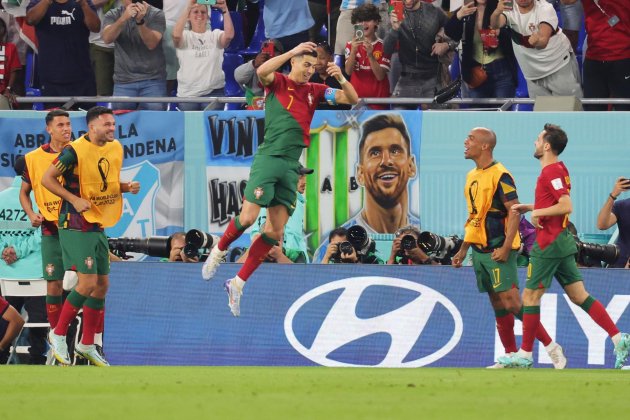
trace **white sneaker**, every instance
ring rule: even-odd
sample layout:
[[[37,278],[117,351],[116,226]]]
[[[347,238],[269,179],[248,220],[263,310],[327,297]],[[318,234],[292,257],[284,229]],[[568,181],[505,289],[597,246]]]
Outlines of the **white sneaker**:
[[[233,282],[235,279],[233,278],[228,280],[224,283],[224,287],[228,295],[228,305],[233,315],[236,317],[240,316],[240,299],[242,294],[242,290],[239,290]]]
[[[210,280],[215,274],[217,270],[219,265],[224,259],[228,251],[223,251],[219,250],[218,245],[213,247],[202,267],[202,277],[206,280]]]
[[[548,350],[548,354],[552,361],[554,369],[564,369],[567,364],[567,359],[565,355],[561,346],[557,344],[550,350]]]
[[[86,345],[81,343],[77,343],[75,347],[75,354],[76,354],[86,359],[95,366],[100,367],[109,367],[110,365],[104,357],[99,353],[97,348],[95,344],[90,345]]]
[[[65,336],[55,334],[51,329],[48,335],[49,342],[51,349],[53,355],[58,362],[63,365],[70,365],[71,363],[70,357],[69,357],[67,344]]]
[[[486,367],[488,369],[497,369],[508,368],[511,366],[508,366],[498,361],[494,364]],[[514,353],[507,353],[506,356],[510,356]]]

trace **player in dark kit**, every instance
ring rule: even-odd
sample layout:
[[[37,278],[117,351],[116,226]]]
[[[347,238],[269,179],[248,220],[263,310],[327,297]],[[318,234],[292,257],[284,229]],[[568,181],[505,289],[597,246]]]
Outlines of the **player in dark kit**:
[[[245,191],[242,209],[239,215],[231,220],[220,241],[212,250],[202,268],[202,277],[207,280],[213,277],[230,244],[255,222],[261,207],[267,207],[268,214],[264,230],[253,242],[246,260],[236,277],[226,281],[224,285],[229,297],[229,306],[234,316],[240,316],[240,298],[244,284],[265,258],[270,249],[282,238],[284,226],[295,208],[296,186],[298,179],[299,159],[304,148],[310,145],[310,124],[317,106],[324,99],[330,104],[357,104],[358,97],[353,87],[343,76],[339,67],[333,63],[328,63],[327,72],[338,80],[342,89],[334,89],[322,84],[309,83],[317,62],[316,43],[306,42],[283,54],[270,59],[258,67],[257,74],[266,91],[264,142],[256,152]],[[290,58],[291,72],[286,76],[276,71]]]
[[[511,210],[522,214],[531,210],[531,221],[537,230],[536,241],[530,253],[530,263],[528,267],[526,287],[523,293],[523,338],[521,348],[518,352],[499,358],[499,362],[507,366],[516,367],[531,367],[533,362],[532,357],[532,350],[535,333],[540,323],[540,302],[543,295],[550,286],[553,276],[558,281],[572,302],[580,307],[603,329],[607,332],[613,343],[616,357],[615,368],[623,368],[626,362],[630,345],[630,335],[619,331],[603,305],[589,294],[584,287],[582,276],[577,267],[575,256],[577,250],[575,239],[567,229],[569,214],[573,211],[570,196],[571,183],[567,168],[558,158],[567,145],[568,140],[565,132],[556,125],[546,124],[536,140],[534,157],[540,160],[542,171],[537,181],[534,204],[515,204]]]

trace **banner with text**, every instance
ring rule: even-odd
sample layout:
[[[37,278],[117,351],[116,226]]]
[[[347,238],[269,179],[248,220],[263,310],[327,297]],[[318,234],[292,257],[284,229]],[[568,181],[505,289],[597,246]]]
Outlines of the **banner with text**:
[[[420,187],[417,163],[420,157],[422,113],[417,111],[317,111],[311,124],[310,146],[303,154],[302,163],[315,171],[307,177],[305,227],[309,248],[312,253],[321,243],[326,241],[329,232],[336,227],[361,224],[371,233],[381,232],[391,234],[404,225],[420,223]],[[211,233],[221,233],[229,221],[238,214],[253,158],[258,146],[264,141],[264,112],[208,112],[204,113],[207,142],[206,170],[208,194],[208,221]],[[396,213],[392,218],[398,221],[395,225],[384,227],[373,222],[382,219],[382,211]]]

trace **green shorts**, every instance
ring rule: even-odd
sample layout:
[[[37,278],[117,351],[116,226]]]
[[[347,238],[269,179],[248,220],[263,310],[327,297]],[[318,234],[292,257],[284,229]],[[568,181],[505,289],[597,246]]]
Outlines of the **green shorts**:
[[[582,275],[578,269],[575,258],[575,254],[571,254],[566,256],[558,258],[542,258],[534,255],[530,256],[530,262],[528,266],[526,288],[529,289],[548,289],[551,285],[552,280],[554,276],[563,288],[568,285],[579,281],[583,281]]]
[[[262,207],[272,207],[278,205],[282,205],[286,207],[290,216],[294,212],[297,198],[297,184],[299,177],[298,172],[299,162],[295,160],[283,157],[263,155],[257,154],[254,159],[245,191],[245,199]]]
[[[42,235],[41,240],[42,266],[43,274],[43,278],[48,281],[63,280],[65,272],[63,263],[61,243],[60,245],[59,235]]]
[[[75,230],[65,229],[59,229],[64,266],[65,270],[69,270],[76,271],[83,274],[90,274],[107,275],[110,271],[109,249],[107,239],[104,232],[83,232]]]
[[[473,266],[477,280],[477,284],[479,292],[502,292],[507,291],[513,288],[518,288],[518,277],[516,261],[518,252],[516,250],[512,250],[506,262],[497,262],[491,259],[491,253],[483,253],[473,250],[472,255]]]

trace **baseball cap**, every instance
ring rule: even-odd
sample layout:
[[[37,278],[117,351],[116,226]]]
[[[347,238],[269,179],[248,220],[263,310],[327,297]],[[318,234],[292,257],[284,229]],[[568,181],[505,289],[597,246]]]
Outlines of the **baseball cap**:
[[[301,175],[305,175],[312,174],[314,171],[314,169],[304,167],[304,166],[300,164],[300,166],[298,170],[298,173]]]

